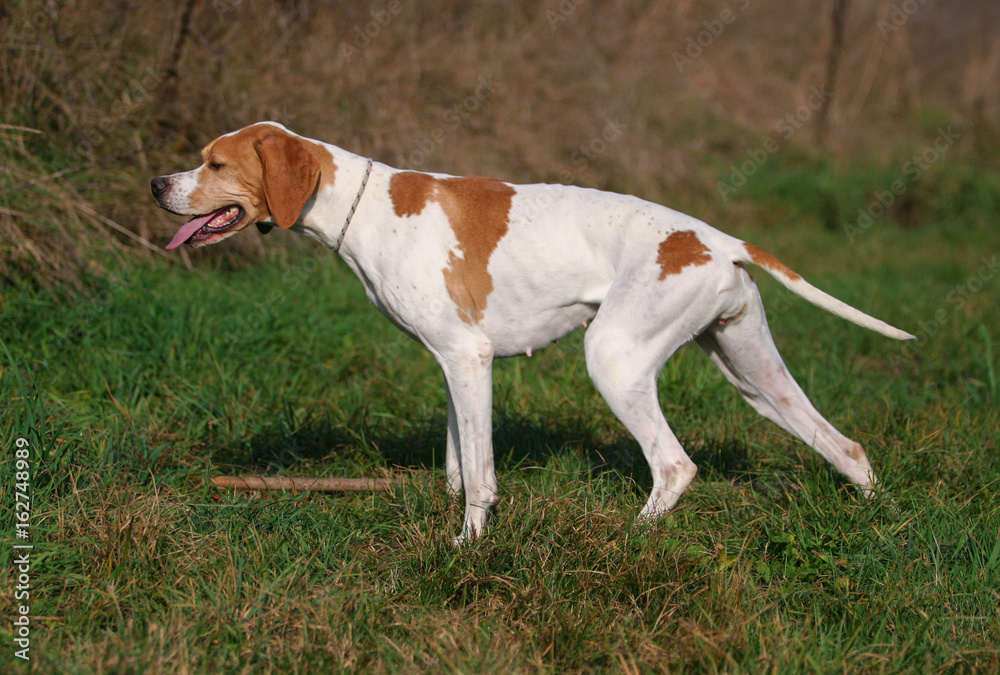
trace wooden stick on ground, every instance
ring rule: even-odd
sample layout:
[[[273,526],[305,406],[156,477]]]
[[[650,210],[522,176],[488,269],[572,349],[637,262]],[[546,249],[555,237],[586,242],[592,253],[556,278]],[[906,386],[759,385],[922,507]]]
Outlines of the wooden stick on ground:
[[[298,492],[309,491],[334,492],[386,492],[406,482],[402,479],[326,478],[276,476],[272,477],[251,477],[220,476],[212,478],[212,483],[218,487],[244,491],[259,490],[290,490]]]

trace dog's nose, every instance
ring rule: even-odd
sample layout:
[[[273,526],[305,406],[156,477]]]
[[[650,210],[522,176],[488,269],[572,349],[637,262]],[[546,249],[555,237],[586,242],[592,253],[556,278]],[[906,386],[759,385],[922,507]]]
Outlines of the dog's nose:
[[[164,177],[156,177],[151,182],[151,192],[155,198],[159,198],[167,188],[168,182]]]

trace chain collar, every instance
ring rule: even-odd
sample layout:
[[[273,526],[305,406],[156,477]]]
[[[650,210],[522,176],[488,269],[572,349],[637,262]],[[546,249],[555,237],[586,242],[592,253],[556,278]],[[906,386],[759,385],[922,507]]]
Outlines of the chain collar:
[[[373,159],[368,159],[365,173],[361,185],[353,203],[347,215],[345,223],[339,235],[334,243],[331,247],[333,251],[339,251],[342,243],[363,195],[373,167]]]

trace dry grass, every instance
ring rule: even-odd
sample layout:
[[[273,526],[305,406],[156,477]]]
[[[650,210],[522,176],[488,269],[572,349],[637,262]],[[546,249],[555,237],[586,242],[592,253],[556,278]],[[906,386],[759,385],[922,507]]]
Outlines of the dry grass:
[[[157,255],[139,239],[161,245],[177,224],[152,206],[146,187],[150,176],[192,164],[196,149],[219,133],[266,117],[395,165],[417,169],[497,176],[520,182],[537,180],[571,182],[625,191],[695,210],[708,219],[718,211],[717,172],[775,130],[781,120],[807,102],[811,86],[823,87],[831,31],[827,6],[749,0],[628,2],[624,0],[493,4],[446,0],[360,4],[229,0],[171,5],[84,0],[57,6],[20,3],[0,18],[0,154],[0,275],[9,280],[30,278],[47,285],[67,283],[107,262],[109,253],[131,257]],[[866,157],[885,165],[939,124],[954,124],[966,131],[962,145],[988,159],[995,155],[1000,94],[1000,50],[985,27],[999,18],[996,4],[983,0],[958,7],[929,3],[901,22],[887,1],[857,0],[850,3],[835,95],[826,112],[825,150],[842,161]],[[242,260],[264,252],[255,233],[222,250],[191,255]],[[789,139],[795,146],[812,152],[819,132],[814,114]],[[180,27],[187,7],[192,9],[186,31]]]

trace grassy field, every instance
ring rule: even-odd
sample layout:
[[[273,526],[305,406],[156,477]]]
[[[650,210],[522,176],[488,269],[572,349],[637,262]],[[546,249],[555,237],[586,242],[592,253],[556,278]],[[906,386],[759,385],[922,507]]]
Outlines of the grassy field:
[[[999,234],[987,217],[909,231],[881,221],[853,237],[820,225],[823,217],[798,214],[799,226],[734,232],[762,245],[830,292],[920,336],[915,349],[883,339],[814,309],[766,279],[760,280],[779,350],[818,408],[846,433],[865,445],[887,493],[865,502],[811,451],[750,410],[697,349],[685,348],[660,375],[663,410],[701,470],[678,509],[652,527],[634,523],[651,481],[638,448],[604,405],[585,374],[581,332],[533,357],[503,361],[496,369],[494,418],[502,499],[486,537],[463,549],[451,547],[463,509],[443,491],[444,399],[442,379],[429,353],[400,334],[371,307],[346,266],[314,247],[275,256],[264,266],[227,271],[138,264],[89,282],[90,297],[24,288],[3,295],[5,359],[2,368],[0,499],[4,537],[14,532],[14,442],[21,435],[31,442],[31,660],[35,672],[654,672],[997,672],[1000,668],[1000,463],[998,457]],[[412,480],[391,495],[228,494],[205,484],[212,475],[236,473],[366,477],[403,474]],[[16,604],[6,591],[0,598],[2,662],[11,663]],[[18,583],[10,545],[0,549],[0,582],[6,590]]]

